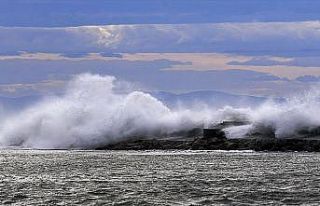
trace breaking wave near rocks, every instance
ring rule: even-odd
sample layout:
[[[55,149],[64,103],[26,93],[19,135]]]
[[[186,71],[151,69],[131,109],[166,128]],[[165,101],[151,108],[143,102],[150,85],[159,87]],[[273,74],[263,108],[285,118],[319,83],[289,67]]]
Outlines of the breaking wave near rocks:
[[[313,132],[317,130],[320,124],[320,118],[316,111],[320,109],[319,92],[313,91],[299,98],[293,98],[280,103],[268,101],[256,108],[245,107],[241,108],[235,108],[227,106],[219,109],[212,109],[210,105],[190,108],[171,108],[151,95],[140,91],[123,91],[121,82],[114,77],[88,74],[81,74],[70,80],[63,95],[46,98],[22,111],[1,118],[0,135],[0,146],[5,147],[12,146],[24,148],[57,148],[61,149],[74,148],[88,149],[135,137],[144,136],[162,137],[183,131],[187,131],[194,128],[205,128],[223,121],[236,121],[245,122],[244,125],[231,126],[223,130],[228,138],[241,138],[256,134],[263,136],[272,136],[276,138],[284,138],[299,135],[304,132]]]
[[[1,124],[0,133],[0,146],[17,146],[27,148],[93,148],[105,144],[140,135],[164,135],[201,125],[208,121],[211,115],[207,112],[202,111],[180,110],[173,111],[155,98],[148,94],[138,91],[126,92],[128,93],[121,92],[121,83],[111,76],[103,76],[88,74],[83,74],[76,77],[69,82],[64,95],[60,96],[47,98],[17,114],[12,115],[4,119]]]

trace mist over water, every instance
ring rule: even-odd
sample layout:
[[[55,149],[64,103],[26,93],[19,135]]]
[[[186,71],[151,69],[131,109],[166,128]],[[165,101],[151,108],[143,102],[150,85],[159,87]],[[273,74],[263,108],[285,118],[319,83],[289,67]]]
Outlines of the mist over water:
[[[182,131],[198,127],[207,127],[211,124],[225,120],[248,121],[249,125],[227,128],[226,133],[229,138],[240,138],[251,132],[261,128],[268,128],[272,130],[277,138],[287,137],[302,129],[312,129],[320,126],[320,118],[317,112],[320,107],[319,92],[314,91],[300,98],[296,97],[282,103],[267,102],[257,108],[234,108],[226,106],[220,109],[213,109],[209,105],[201,107],[187,108],[170,108],[149,94],[138,91],[123,92],[123,84],[111,76],[103,76],[88,74],[81,74],[70,80],[64,95],[46,98],[34,105],[20,112],[1,118],[0,137],[0,143],[1,147],[15,146],[25,148],[79,148],[88,149],[136,136],[166,136],[178,131]]]

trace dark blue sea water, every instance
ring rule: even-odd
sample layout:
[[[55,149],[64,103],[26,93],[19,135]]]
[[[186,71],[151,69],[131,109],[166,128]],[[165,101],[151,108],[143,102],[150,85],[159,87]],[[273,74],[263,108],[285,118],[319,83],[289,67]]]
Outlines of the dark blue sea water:
[[[6,204],[21,205],[157,205],[238,205],[311,204],[318,205],[320,201],[320,153],[260,153],[248,151],[235,151],[231,152],[221,151],[61,151],[39,150],[0,150],[0,205]]]

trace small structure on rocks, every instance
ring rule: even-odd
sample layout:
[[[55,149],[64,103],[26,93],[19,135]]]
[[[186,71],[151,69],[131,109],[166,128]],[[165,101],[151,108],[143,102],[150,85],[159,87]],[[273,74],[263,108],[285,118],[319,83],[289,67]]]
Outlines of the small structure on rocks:
[[[223,129],[234,126],[240,126],[248,124],[250,124],[250,122],[244,121],[223,121],[223,122],[216,124],[208,128],[203,129],[203,138],[207,139],[212,138],[222,139],[226,139],[226,136],[224,131],[223,130]]]

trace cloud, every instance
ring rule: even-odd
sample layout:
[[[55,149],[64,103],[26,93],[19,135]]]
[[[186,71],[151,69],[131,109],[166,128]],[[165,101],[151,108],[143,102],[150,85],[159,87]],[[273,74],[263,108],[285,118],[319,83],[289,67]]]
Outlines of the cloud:
[[[251,65],[245,63],[248,62],[253,61],[258,58],[254,56],[220,53],[136,53],[134,54],[122,54],[122,59],[134,61],[140,60],[141,61],[150,61],[160,59],[166,59],[171,61],[186,62],[190,62],[187,64],[180,64],[172,65],[168,70],[189,71],[187,70],[196,71],[202,71],[225,70],[240,70],[253,71],[261,73],[267,73],[280,78],[290,79],[294,79],[300,76],[309,75],[315,76],[320,75],[320,66],[315,65],[311,65],[307,67],[300,65],[295,65],[294,63],[286,65],[285,62],[294,61],[296,58],[272,57],[273,56],[268,57],[269,62],[257,62],[260,64],[255,64]],[[275,62],[280,62],[277,64],[271,65],[270,61]],[[260,57],[258,57],[263,59],[267,57]]]
[[[281,66],[279,65],[288,66],[309,67],[320,67],[320,60],[318,56],[310,57],[297,57],[285,58],[277,57],[263,56],[261,57],[254,57],[247,61],[232,61],[227,64],[232,65],[236,65],[257,66]]]
[[[174,91],[207,90],[213,89],[250,94],[282,94],[289,91],[296,91],[305,88],[313,81],[301,81],[301,76],[320,76],[320,62],[318,58],[320,50],[320,21],[311,22],[278,22],[191,24],[129,25],[93,26],[45,28],[19,27],[0,27],[0,83],[4,84],[27,83],[33,84],[44,80],[64,80],[74,74],[82,72],[90,72],[102,74],[109,74],[132,81],[146,84],[149,88]],[[201,84],[196,80],[201,79]]]
[[[306,89],[310,83],[283,79],[266,73],[254,71],[242,70],[208,70],[200,71],[187,69],[193,65],[198,65],[204,67],[208,66],[214,56],[207,54],[203,57],[190,54],[184,54],[186,56],[178,56],[183,54],[144,54],[146,57],[142,60],[142,54],[123,54],[123,58],[115,60],[104,61],[98,60],[79,60],[75,61],[63,60],[46,61],[33,59],[31,60],[21,59],[0,61],[0,96],[3,95],[17,96],[43,93],[55,91],[63,86],[63,82],[74,75],[87,72],[104,75],[113,75],[119,79],[128,81],[147,91],[160,91],[183,92],[206,90],[216,90],[239,94],[244,94],[264,96],[266,95],[283,96],[289,93],[300,91]],[[189,59],[192,63],[179,62],[175,55],[181,59]],[[186,67],[186,70],[171,69],[178,67]],[[150,58],[158,58],[153,60]]]
[[[15,61],[19,60],[24,61],[23,66],[27,66],[29,61],[33,60],[41,62],[46,61],[82,62],[93,61],[97,63],[107,61],[111,65],[115,62],[123,61],[125,63],[131,62],[135,63],[139,62],[142,65],[149,65],[149,62],[158,63],[162,70],[179,71],[202,71],[239,70],[254,71],[260,73],[267,73],[272,76],[257,79],[262,81],[273,80],[276,78],[281,79],[289,79],[293,80],[301,76],[309,75],[316,76],[320,76],[320,60],[316,57],[291,57],[263,56],[259,57],[255,56],[241,55],[222,53],[87,53],[66,54],[52,53],[28,53],[24,52],[17,55],[10,55],[0,56],[0,64],[7,64],[11,61]],[[88,68],[88,70],[97,70],[93,68]],[[60,70],[55,70],[56,74],[58,74]],[[44,69],[38,72],[43,73]]]
[[[88,53],[84,52],[72,53],[48,53],[38,52],[34,53],[24,52],[18,52],[15,54],[9,54],[1,55],[0,53],[0,61],[11,60],[37,60],[46,61],[51,60],[49,61],[62,60],[72,61],[93,60],[102,60],[107,61],[114,60],[118,60],[122,58],[122,54],[112,53],[108,53],[104,52],[98,53]]]
[[[127,25],[92,26],[47,28],[11,27],[0,27],[0,46],[3,52],[10,53],[20,51],[46,53],[63,53],[72,55],[74,53],[97,53],[101,52],[112,53],[163,52],[212,52],[251,55],[297,56],[316,55],[320,54],[320,21],[310,21],[308,22],[274,22],[264,23],[260,22],[254,23],[225,23],[203,24],[189,24]]]

